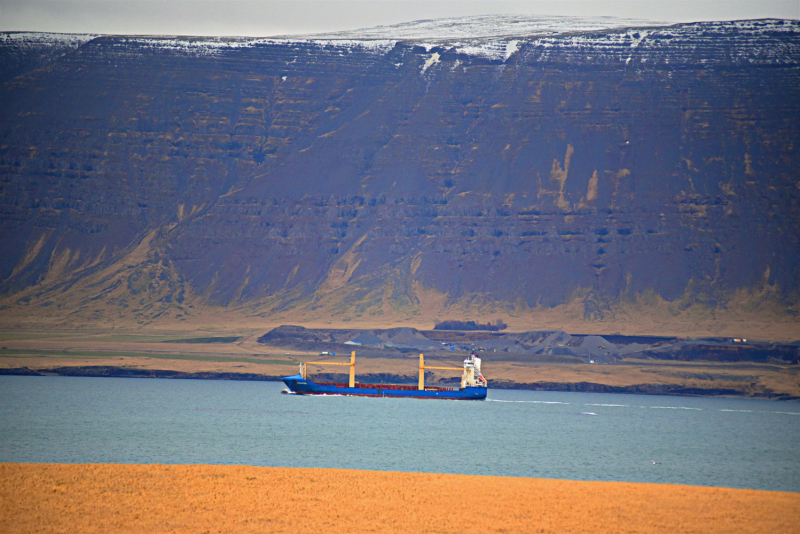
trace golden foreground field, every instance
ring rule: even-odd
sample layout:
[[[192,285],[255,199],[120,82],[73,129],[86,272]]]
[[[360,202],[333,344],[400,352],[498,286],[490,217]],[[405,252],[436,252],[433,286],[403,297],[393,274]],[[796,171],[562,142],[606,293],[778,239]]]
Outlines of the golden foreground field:
[[[200,533],[289,533],[430,532],[453,533],[527,532],[748,533],[796,533],[800,516],[800,494],[793,493],[670,485],[574,481],[476,476],[344,470],[221,466],[11,464],[0,464],[0,524],[3,532],[129,533],[185,532]]]

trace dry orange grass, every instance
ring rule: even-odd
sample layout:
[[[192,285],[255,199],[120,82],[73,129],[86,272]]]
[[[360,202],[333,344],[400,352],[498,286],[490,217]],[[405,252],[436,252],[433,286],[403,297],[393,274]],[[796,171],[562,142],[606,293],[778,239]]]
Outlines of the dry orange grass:
[[[800,494],[791,493],[668,485],[574,481],[410,473],[227,466],[0,464],[0,530],[7,533],[28,532],[136,532],[314,533],[400,532],[568,532],[713,533],[717,532],[768,533],[797,533],[800,514]]]

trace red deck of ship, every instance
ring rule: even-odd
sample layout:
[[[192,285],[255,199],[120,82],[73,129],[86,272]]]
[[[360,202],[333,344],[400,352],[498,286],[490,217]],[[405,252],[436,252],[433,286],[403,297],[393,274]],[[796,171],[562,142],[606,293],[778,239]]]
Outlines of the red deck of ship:
[[[356,383],[353,388],[364,389],[379,389],[383,391],[390,390],[418,391],[418,387],[411,385],[378,384],[370,384]],[[332,386],[342,388],[350,388],[349,384],[345,383],[319,382],[315,382],[319,385]],[[425,391],[455,391],[455,389],[451,388],[435,386],[425,386]]]

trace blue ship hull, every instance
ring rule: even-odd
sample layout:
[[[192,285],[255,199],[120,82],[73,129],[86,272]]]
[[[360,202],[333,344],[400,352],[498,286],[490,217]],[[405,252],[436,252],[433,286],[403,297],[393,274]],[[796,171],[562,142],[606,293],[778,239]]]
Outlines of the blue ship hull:
[[[484,400],[487,395],[487,387],[467,387],[463,389],[459,389],[440,387],[427,387],[421,392],[416,386],[373,384],[356,384],[352,388],[343,383],[316,383],[303,378],[299,373],[282,379],[291,392],[302,395],[334,395],[386,397],[429,398],[459,400]]]

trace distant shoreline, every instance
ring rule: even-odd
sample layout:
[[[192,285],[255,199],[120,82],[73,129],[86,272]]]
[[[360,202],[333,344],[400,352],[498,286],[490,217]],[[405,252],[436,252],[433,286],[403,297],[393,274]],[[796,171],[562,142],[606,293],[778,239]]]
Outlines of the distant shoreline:
[[[490,380],[489,385],[490,389],[512,389],[538,391],[602,393],[707,397],[727,397],[790,401],[800,401],[800,397],[787,394],[747,394],[735,389],[721,388],[704,388],[690,387],[678,384],[639,384],[620,386],[583,381],[579,382],[517,382],[506,380]],[[108,366],[65,366],[46,369],[31,369],[27,367],[9,368],[0,368],[0,376],[52,376],[138,378],[209,380],[258,381],[280,382],[282,376],[253,373],[220,372],[208,371],[193,372]],[[360,381],[374,383],[411,383],[410,377],[398,375],[368,375],[360,375]],[[326,376],[325,380],[336,379],[336,376]]]

